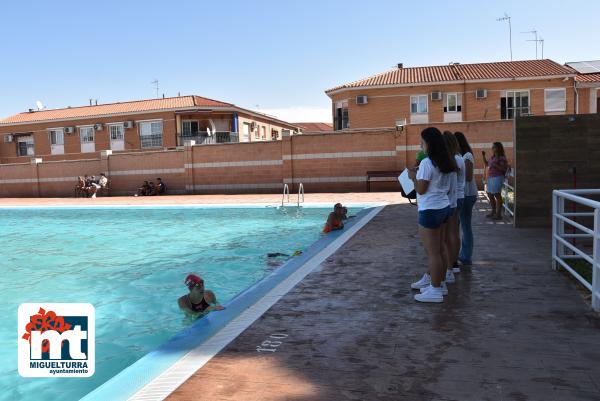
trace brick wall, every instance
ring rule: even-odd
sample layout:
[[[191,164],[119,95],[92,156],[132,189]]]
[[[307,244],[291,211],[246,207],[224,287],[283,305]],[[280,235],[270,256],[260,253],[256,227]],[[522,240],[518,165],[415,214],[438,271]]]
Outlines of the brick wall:
[[[36,159],[34,164],[0,164],[0,196],[71,196],[78,175],[106,173],[110,180],[111,195],[132,195],[144,180],[154,180],[160,176],[167,184],[169,193],[281,193],[284,184],[289,184],[291,192],[296,192],[299,184],[303,183],[306,192],[365,192],[368,171],[398,171],[415,164],[415,155],[420,146],[420,132],[429,125],[408,125],[404,132],[393,129],[359,130],[340,133],[313,134],[282,137],[282,141],[187,146],[182,150],[105,154],[88,160],[64,161],[51,161]],[[476,177],[480,177],[482,165],[480,153],[482,149],[490,149],[493,141],[502,141],[506,146],[508,158],[512,162],[512,121],[487,121],[478,123],[455,123],[435,124],[440,130],[463,131],[474,148],[476,160]],[[389,190],[397,191],[399,187],[395,177],[374,181],[370,187],[375,191]]]
[[[597,188],[600,184],[600,115],[594,114],[584,115],[533,117],[516,119],[516,206],[515,223],[517,227],[551,226],[552,190],[557,189],[573,189],[574,182],[570,168],[576,167],[577,188]]]

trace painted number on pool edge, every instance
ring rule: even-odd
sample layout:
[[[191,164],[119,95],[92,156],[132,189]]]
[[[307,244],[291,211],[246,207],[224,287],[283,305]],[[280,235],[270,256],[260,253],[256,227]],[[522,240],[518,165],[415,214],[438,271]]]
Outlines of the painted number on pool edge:
[[[278,341],[288,337],[288,334],[278,333],[270,335],[268,339],[262,342],[260,345],[256,347],[257,352],[275,352],[280,345],[282,345],[282,341]]]

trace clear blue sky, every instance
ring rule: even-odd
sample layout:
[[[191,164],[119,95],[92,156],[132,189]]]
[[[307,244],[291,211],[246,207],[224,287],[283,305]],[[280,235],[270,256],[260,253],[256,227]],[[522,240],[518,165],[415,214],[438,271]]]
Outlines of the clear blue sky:
[[[541,1],[369,1],[308,0],[298,1],[162,1],[106,0],[94,2],[82,1],[4,1],[0,29],[0,118],[34,107],[38,98],[49,108],[83,105],[92,97],[102,103],[156,97],[151,81],[158,78],[161,95],[195,94],[235,103],[242,107],[257,108],[289,118],[289,110],[296,110],[296,120],[310,119],[316,110],[327,116],[330,105],[324,89],[387,70],[399,62],[412,66],[508,60],[508,25],[494,20],[505,12],[512,16],[514,59],[535,59],[535,44],[525,40],[533,37],[519,33],[536,28],[545,40],[544,56],[560,63],[579,60],[600,59],[599,27],[600,1],[579,1],[574,8],[565,2]]]

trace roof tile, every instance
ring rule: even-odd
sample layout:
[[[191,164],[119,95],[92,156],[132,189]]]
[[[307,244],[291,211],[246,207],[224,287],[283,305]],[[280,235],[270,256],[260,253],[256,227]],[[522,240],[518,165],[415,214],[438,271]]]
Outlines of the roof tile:
[[[550,76],[561,76],[572,74],[572,70],[549,59],[542,60],[532,60],[468,64],[456,64],[437,66],[398,68],[363,79],[329,89],[325,92],[330,92],[341,89],[370,86],[403,85],[422,83],[432,83],[453,81],[495,79],[505,79]]]
[[[90,106],[74,107],[58,109],[53,109],[20,113],[4,119],[0,121],[0,125],[57,120],[80,118],[87,118],[97,116],[126,114],[131,113],[190,108],[197,107],[228,107],[234,105],[218,101],[194,95],[195,96],[185,96],[113,103]]]

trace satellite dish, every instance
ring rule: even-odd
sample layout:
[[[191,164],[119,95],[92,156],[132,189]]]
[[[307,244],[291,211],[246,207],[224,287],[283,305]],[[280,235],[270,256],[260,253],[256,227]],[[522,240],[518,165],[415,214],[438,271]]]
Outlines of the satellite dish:
[[[44,107],[43,103],[39,100],[37,100],[36,103],[38,110],[43,110],[44,108]]]
[[[210,128],[206,127],[208,128],[206,128],[207,134],[209,137],[213,135],[212,134]]]

